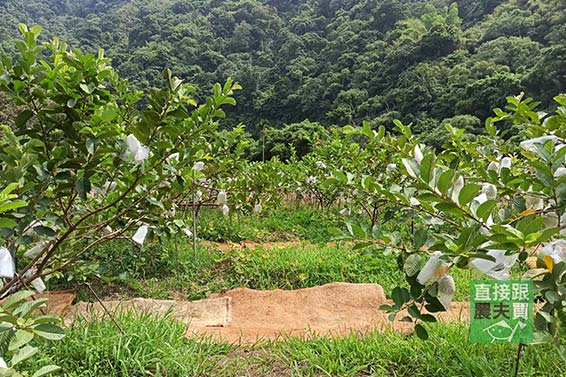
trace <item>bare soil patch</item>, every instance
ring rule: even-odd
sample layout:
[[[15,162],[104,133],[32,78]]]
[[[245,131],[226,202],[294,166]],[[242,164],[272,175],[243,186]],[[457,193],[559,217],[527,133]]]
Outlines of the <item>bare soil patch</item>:
[[[379,310],[379,305],[391,303],[386,299],[382,286],[374,284],[330,283],[325,285],[305,289],[261,291],[244,288],[239,288],[211,297],[230,297],[232,313],[230,325],[225,327],[205,327],[191,326],[188,331],[189,335],[199,335],[204,334],[218,340],[236,344],[251,344],[264,340],[283,340],[290,335],[308,338],[316,336],[342,336],[355,332],[361,334],[388,329],[398,330],[404,332],[412,332],[412,324],[398,321],[388,322],[387,313]],[[453,303],[449,311],[438,316],[440,320],[445,322],[464,321],[469,318],[469,305],[465,303]],[[398,320],[407,314],[400,313]]]
[[[200,245],[208,247],[211,247],[224,252],[224,251],[252,249],[261,248],[268,250],[279,249],[290,247],[294,247],[303,246],[309,248],[317,248],[319,244],[310,243],[306,243],[302,241],[287,241],[269,242],[265,242],[259,243],[245,240],[238,243],[231,242],[225,243],[221,243],[206,241],[200,242]],[[332,246],[337,244],[334,242],[330,242],[325,245]]]
[[[267,291],[239,288],[223,293],[213,295],[208,299],[190,302],[186,301],[140,299],[103,301],[104,305],[113,313],[123,310],[135,310],[163,316],[170,311],[172,316],[186,324],[188,337],[201,336],[232,344],[249,345],[266,340],[275,341],[284,340],[290,336],[309,338],[317,336],[342,336],[355,333],[361,336],[369,332],[391,329],[407,333],[412,331],[413,324],[399,321],[407,313],[400,313],[395,322],[390,322],[385,312],[378,310],[381,304],[392,304],[386,297],[382,287],[377,284],[330,283],[325,285],[295,290],[283,290],[279,289]],[[70,322],[78,315],[88,318],[90,314],[98,319],[106,315],[98,303],[78,303],[72,307],[66,317],[66,322]],[[436,315],[441,322],[467,321],[469,317],[469,303],[452,303],[449,311]]]
[[[79,317],[89,319],[98,319],[107,315],[106,311],[113,314],[125,311],[133,311],[145,313],[150,313],[162,317],[168,315],[190,326],[207,327],[227,326],[230,324],[231,306],[230,297],[222,297],[193,301],[156,300],[152,299],[138,298],[127,300],[114,300],[91,303],[89,302],[80,302],[74,305],[65,316],[65,322],[70,323]]]

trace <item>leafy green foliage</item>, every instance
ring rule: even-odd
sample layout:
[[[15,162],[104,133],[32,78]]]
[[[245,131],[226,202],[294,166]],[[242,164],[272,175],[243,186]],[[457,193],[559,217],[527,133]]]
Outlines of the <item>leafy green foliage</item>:
[[[372,244],[369,239],[376,238],[392,249],[396,249],[399,256],[399,268],[404,270],[410,288],[398,287],[393,290],[394,306],[385,305],[383,309],[394,313],[406,308],[416,324],[415,329],[416,335],[424,340],[428,338],[426,330],[420,323],[435,319],[424,312],[423,308],[432,313],[447,310],[457,287],[447,271],[456,268],[473,268],[494,279],[509,279],[512,267],[518,262],[520,272],[526,270],[524,263],[530,252],[539,248],[543,242],[552,242],[542,250],[546,254],[545,268],[526,273],[524,277],[542,281],[537,286],[547,300],[537,318],[540,341],[552,339],[563,355],[560,343],[564,335],[554,324],[563,315],[561,295],[566,255],[560,254],[564,235],[565,154],[563,131],[566,123],[563,95],[555,98],[559,108],[553,115],[536,111],[538,104],[522,96],[508,97],[507,111],[495,109],[496,116],[487,120],[485,129],[489,135],[467,140],[464,131],[447,124],[446,128],[451,135],[451,142],[446,151],[437,154],[417,142],[408,128],[399,122],[395,123],[402,138],[381,137],[367,133],[369,139],[385,140],[375,149],[390,156],[403,156],[402,178],[393,184],[383,179],[375,185],[374,196],[408,215],[392,219],[402,231],[394,234],[349,224],[340,237],[360,240],[359,247],[365,247]],[[496,125],[505,122],[521,127],[531,139],[521,141],[520,157],[512,154],[498,134]],[[361,173],[353,181],[363,182],[368,179]],[[422,269],[423,254],[428,258]]]
[[[17,195],[11,193],[19,186],[15,183],[11,183],[5,188],[0,192],[0,214],[4,214],[7,212],[12,211],[19,208],[25,207],[27,204],[24,200],[17,200]],[[0,217],[0,228],[14,228],[17,224],[15,220],[11,218],[7,217]]]
[[[14,58],[4,57],[0,66],[0,89],[19,105],[19,112],[12,126],[3,126],[0,142],[1,181],[6,189],[2,194],[7,200],[11,191],[24,200],[4,203],[0,210],[17,210],[14,228],[1,234],[2,240],[16,249],[12,251],[22,262],[22,280],[14,276],[0,289],[0,293],[63,270],[103,242],[125,236],[136,229],[145,231],[133,241],[142,244],[150,227],[156,235],[175,232],[187,224],[170,216],[185,193],[204,178],[194,173],[194,163],[203,160],[215,160],[208,165],[213,177],[206,185],[212,192],[228,171],[236,165],[241,152],[238,130],[215,134],[218,127],[217,119],[226,116],[221,107],[235,104],[232,94],[241,87],[228,78],[225,85],[213,84],[213,95],[199,104],[192,96],[196,89],[173,76],[168,69],[163,73],[165,88],[151,90],[146,97],[139,91],[130,91],[127,85],[108,64],[102,49],[96,56],[72,50],[56,38],[49,43],[39,43],[38,38],[42,27],[19,24],[22,39],[15,42],[20,55]]]
[[[392,314],[407,308],[417,336],[428,340],[427,322],[435,322],[434,313],[448,309],[457,285],[448,270],[472,267],[493,278],[503,279],[526,270],[524,263],[530,252],[549,242],[539,260],[539,268],[522,276],[535,280],[545,303],[537,316],[537,341],[553,343],[565,359],[563,287],[566,274],[566,254],[552,249],[564,243],[566,100],[562,94],[552,99],[553,113],[539,112],[539,104],[521,94],[503,101],[504,95],[526,88],[554,87],[564,73],[551,62],[562,54],[561,38],[539,22],[562,5],[554,1],[523,9],[527,5],[509,1],[477,4],[465,31],[456,4],[422,2],[413,7],[394,0],[372,8],[373,3],[306,2],[294,13],[284,6],[290,29],[283,28],[277,7],[250,0],[241,4],[228,1],[211,10],[209,2],[188,7],[167,1],[142,9],[116,2],[105,10],[124,10],[129,21],[144,20],[128,28],[128,47],[137,51],[117,65],[133,78],[139,63],[153,71],[178,51],[149,37],[152,31],[199,40],[191,56],[206,60],[181,72],[195,77],[196,86],[185,84],[165,68],[163,88],[132,92],[110,65],[102,50],[96,56],[69,48],[57,39],[41,44],[39,26],[19,25],[21,37],[0,64],[0,88],[15,105],[8,127],[2,125],[0,183],[5,189],[0,196],[1,236],[23,268],[0,288],[0,294],[11,293],[43,276],[58,274],[106,241],[125,237],[136,228],[133,241],[143,246],[146,237],[183,233],[196,243],[199,215],[203,207],[219,207],[228,220],[199,226],[205,236],[236,239],[253,237],[255,232],[233,223],[242,214],[260,218],[263,205],[274,206],[295,198],[327,211],[338,203],[346,220],[346,230],[333,230],[336,239],[361,241],[351,249],[356,261],[329,258],[328,272],[315,270],[326,261],[304,252],[304,259],[282,253],[271,263],[256,263],[269,255],[237,252],[223,254],[215,267],[227,269],[231,285],[249,284],[254,287],[301,287],[336,279],[360,279],[358,260],[371,267],[361,249],[394,254],[398,272],[407,280],[391,290],[394,303],[383,308]],[[352,125],[327,131],[321,124],[305,121],[262,135],[262,164],[242,160],[249,145],[258,161],[258,150],[242,127],[220,132],[218,119],[226,117],[225,106],[235,104],[234,92],[241,87],[230,79],[212,86],[212,95],[199,104],[195,94],[218,73],[232,72],[252,90],[244,102],[253,113],[235,113],[234,119],[250,119],[266,131],[278,113],[282,122],[299,122],[311,115],[313,120]],[[134,268],[127,263],[137,254],[128,249],[120,262],[129,274],[142,276],[156,259],[155,270],[180,262],[156,248],[142,257]],[[29,333],[16,331],[12,364],[34,356]],[[163,9],[166,15],[184,14],[177,31],[146,16]],[[373,8],[397,13],[393,23],[367,28],[376,20]],[[52,325],[38,325],[34,334],[52,340],[59,336]],[[427,146],[412,128],[393,116],[401,111],[422,130]],[[245,57],[246,51],[256,51],[263,68],[250,71]],[[473,25],[471,20],[493,11],[492,15]],[[152,80],[134,77],[143,88]],[[480,119],[485,119],[485,133],[477,130]],[[110,263],[95,253],[93,262]],[[550,23],[558,27],[562,19],[553,17]],[[193,222],[187,221],[187,208],[191,208]],[[352,219],[352,213],[365,216],[364,220]],[[338,264],[353,269],[335,271]],[[493,104],[495,116],[487,117]],[[114,275],[118,271],[97,271]],[[392,124],[380,125],[387,118]]]
[[[47,298],[35,299],[32,291],[20,291],[7,298],[0,306],[0,352],[2,356],[0,360],[4,366],[0,367],[4,376],[19,377],[32,375],[34,377],[44,376],[60,370],[60,366],[40,364],[33,370],[21,366],[31,358],[37,358],[40,351],[38,340],[47,340],[51,341],[64,339],[65,335],[64,331],[60,326],[60,318],[49,315],[43,315],[37,312],[45,309]]]
[[[246,123],[255,136],[264,128],[297,123],[309,118],[313,122],[360,125],[364,119],[378,124],[390,114],[401,114],[405,123],[415,122],[415,133],[427,132],[426,128],[458,115],[469,114],[482,119],[490,115],[491,108],[505,105],[504,97],[525,90],[548,105],[551,101],[551,93],[562,91],[564,46],[562,37],[564,4],[561,0],[514,1],[510,0],[451,0],[408,2],[398,0],[328,1],[310,0],[301,2],[260,0],[236,1],[201,1],[188,5],[177,0],[126,2],[120,1],[96,2],[84,0],[71,3],[59,0],[25,2],[27,7],[19,7],[17,0],[8,0],[0,6],[3,23],[0,43],[4,51],[14,54],[18,51],[9,41],[16,36],[15,25],[19,22],[44,25],[47,37],[58,35],[73,45],[91,53],[104,45],[115,67],[139,89],[160,86],[159,77],[164,68],[171,67],[182,79],[189,80],[202,91],[231,75],[247,90],[237,96],[241,106],[230,110],[229,124]],[[287,140],[271,132],[272,139],[268,148],[287,159]]]

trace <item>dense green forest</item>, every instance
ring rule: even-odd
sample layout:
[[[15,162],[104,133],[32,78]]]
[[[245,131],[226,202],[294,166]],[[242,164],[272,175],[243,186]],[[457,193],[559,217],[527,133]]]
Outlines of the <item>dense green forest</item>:
[[[477,130],[494,107],[504,105],[506,96],[524,92],[548,105],[553,96],[563,91],[566,80],[566,3],[562,0],[325,0],[103,0],[6,0],[0,6],[2,19],[0,48],[9,53],[15,53],[9,39],[17,36],[17,23],[40,24],[45,29],[44,38],[56,35],[73,46],[92,52],[104,47],[115,68],[135,86],[145,88],[159,84],[164,67],[171,67],[174,73],[205,91],[215,82],[231,76],[245,88],[236,97],[238,104],[229,114],[228,125],[246,124],[248,131],[257,134],[264,127],[277,127],[307,120],[325,125],[360,124],[362,120],[388,125],[393,118],[415,123],[415,131],[423,133],[434,144],[444,122],[449,118],[456,126]]]

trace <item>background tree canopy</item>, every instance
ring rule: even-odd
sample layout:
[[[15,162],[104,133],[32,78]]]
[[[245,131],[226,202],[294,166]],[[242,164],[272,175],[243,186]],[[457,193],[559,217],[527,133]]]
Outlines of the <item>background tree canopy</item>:
[[[165,67],[170,67],[176,75],[204,90],[230,76],[242,84],[244,90],[237,95],[238,106],[230,110],[228,124],[244,123],[255,136],[265,127],[279,128],[284,124],[300,123],[306,119],[326,125],[360,124],[364,120],[391,127],[390,119],[397,117],[406,122],[415,122],[415,132],[434,133],[447,119],[469,114],[481,120],[469,124],[481,124],[495,106],[503,106],[505,97],[523,91],[549,104],[553,95],[563,91],[566,80],[566,3],[562,0],[435,0],[410,1],[396,0],[132,0],[30,0],[26,1],[8,0],[0,4],[0,14],[4,21],[0,27],[0,48],[10,54],[16,53],[8,40],[17,36],[16,23],[41,24],[45,31],[43,39],[56,35],[89,53],[103,47],[117,70],[137,87],[144,88],[156,85]]]

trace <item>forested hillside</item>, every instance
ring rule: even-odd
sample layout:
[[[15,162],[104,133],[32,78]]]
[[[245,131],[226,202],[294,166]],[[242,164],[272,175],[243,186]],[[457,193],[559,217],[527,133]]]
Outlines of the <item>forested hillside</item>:
[[[425,0],[421,1],[387,0],[132,0],[6,0],[0,7],[2,48],[14,54],[12,45],[6,40],[17,36],[17,22],[42,25],[46,36],[56,35],[76,46],[92,52],[103,47],[116,68],[136,86],[144,88],[158,83],[165,67],[171,67],[175,74],[207,91],[212,83],[230,76],[242,84],[244,90],[237,95],[238,105],[230,113],[230,124],[245,123],[249,131],[256,133],[265,126],[278,126],[308,119],[327,125],[359,124],[363,120],[386,124],[392,117],[415,123],[416,132],[425,132],[433,139],[443,120],[464,114],[471,114],[453,121],[466,128],[477,128],[494,107],[504,105],[506,96],[524,91],[545,103],[563,90],[566,83],[566,2],[562,0]]]

